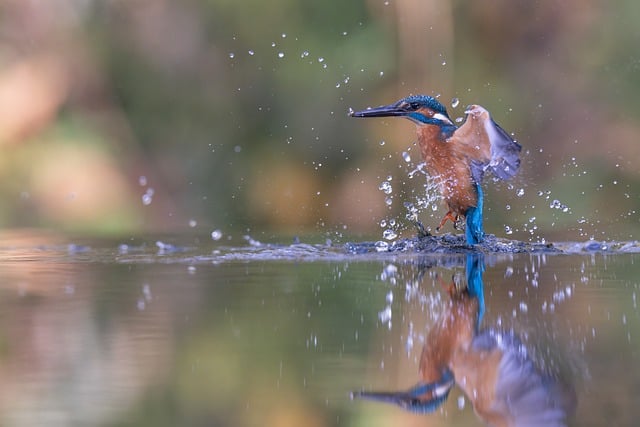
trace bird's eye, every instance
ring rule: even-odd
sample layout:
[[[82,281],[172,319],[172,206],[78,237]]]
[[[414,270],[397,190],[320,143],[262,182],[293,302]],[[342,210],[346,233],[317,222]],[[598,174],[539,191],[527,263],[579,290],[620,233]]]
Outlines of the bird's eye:
[[[410,105],[411,109],[416,110],[420,107],[419,103],[415,102],[414,102],[410,103]]]

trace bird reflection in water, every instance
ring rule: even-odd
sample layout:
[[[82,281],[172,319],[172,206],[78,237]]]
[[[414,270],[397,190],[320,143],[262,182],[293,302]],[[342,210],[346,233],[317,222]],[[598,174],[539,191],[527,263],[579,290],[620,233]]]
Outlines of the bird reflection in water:
[[[467,255],[466,270],[467,286],[460,290],[453,282],[449,287],[450,299],[446,310],[428,334],[421,356],[419,369],[422,380],[410,390],[398,392],[353,392],[352,397],[392,403],[415,413],[431,413],[443,404],[454,384],[458,385],[471,402],[476,413],[488,426],[566,426],[568,417],[575,411],[576,399],[574,388],[551,376],[541,372],[533,363],[524,344],[512,333],[501,332],[491,329],[479,330],[484,311],[483,280],[484,263],[481,254]]]

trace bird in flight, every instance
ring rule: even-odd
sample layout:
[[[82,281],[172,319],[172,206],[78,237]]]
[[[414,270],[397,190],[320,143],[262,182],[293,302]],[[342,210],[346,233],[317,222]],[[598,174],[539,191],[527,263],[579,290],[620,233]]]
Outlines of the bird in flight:
[[[433,97],[424,95],[411,95],[392,104],[349,113],[353,117],[405,117],[416,124],[419,147],[428,173],[437,179],[440,191],[449,209],[436,229],[440,230],[449,219],[456,228],[461,217],[466,219],[465,235],[468,244],[476,244],[484,241],[483,216],[483,193],[481,185],[485,172],[490,171],[497,179],[506,180],[512,178],[519,170],[521,146],[493,120],[486,109],[478,105],[471,105],[465,110],[466,120],[460,127],[456,126],[450,118],[444,106]],[[417,225],[420,234],[428,234],[418,221]]]

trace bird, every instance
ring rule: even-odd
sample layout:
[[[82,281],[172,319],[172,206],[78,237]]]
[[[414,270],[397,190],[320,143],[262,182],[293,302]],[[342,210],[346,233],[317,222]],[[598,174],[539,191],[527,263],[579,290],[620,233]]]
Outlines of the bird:
[[[481,185],[485,172],[490,170],[497,179],[504,180],[512,178],[517,172],[520,166],[520,154],[522,146],[517,142],[492,119],[488,111],[480,105],[471,105],[465,109],[465,122],[458,127],[454,124],[443,105],[433,97],[426,95],[410,95],[392,104],[358,111],[351,111],[350,116],[359,118],[380,117],[403,117],[416,123],[418,143],[428,174],[436,178],[439,184],[439,188],[448,209],[436,230],[440,231],[449,219],[457,229],[460,218],[464,217],[466,222],[465,235],[467,244],[472,245],[483,242],[485,235],[483,225],[483,191]],[[416,223],[420,234],[428,234],[421,223]]]
[[[501,427],[517,427],[540,426],[563,427],[575,409],[577,400],[573,386],[567,382],[538,369],[528,354],[527,348],[513,332],[505,332],[489,328],[480,330],[484,306],[484,286],[482,277],[484,265],[481,255],[471,254],[467,258],[466,269],[467,285],[458,287],[454,282],[449,287],[450,300],[443,313],[426,337],[419,364],[421,380],[409,390],[396,392],[357,391],[352,393],[352,397],[395,404],[414,413],[432,413],[445,402],[452,388],[457,384],[471,403],[477,416],[487,425]]]

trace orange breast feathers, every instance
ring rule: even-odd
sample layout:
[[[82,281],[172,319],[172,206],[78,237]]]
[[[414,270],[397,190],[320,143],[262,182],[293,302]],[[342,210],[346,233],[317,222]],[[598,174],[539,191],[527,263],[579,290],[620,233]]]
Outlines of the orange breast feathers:
[[[431,329],[427,337],[421,354],[420,365],[420,373],[424,382],[431,383],[441,379],[443,368],[446,367],[455,373],[455,367],[454,363],[460,354],[467,351],[475,335],[475,326],[479,307],[477,298],[470,298],[467,293],[453,296],[446,310]]]
[[[421,153],[426,165],[427,172],[438,181],[442,195],[450,211],[457,215],[464,215],[468,208],[477,206],[477,194],[471,174],[470,160],[490,158],[488,139],[485,143],[478,137],[472,138],[479,141],[475,144],[457,137],[459,130],[455,132],[453,136],[446,140],[441,137],[441,132],[439,126],[427,125],[417,127],[418,141],[421,149]],[[476,149],[476,145],[481,148]]]
[[[423,382],[428,383],[436,382],[441,379],[444,368],[450,369],[456,381],[470,400],[475,410],[483,420],[490,421],[492,425],[500,426],[507,425],[503,422],[504,414],[496,414],[493,407],[496,402],[495,388],[498,381],[500,364],[503,354],[497,346],[481,350],[473,347],[473,341],[476,336],[475,328],[479,307],[477,298],[470,297],[467,293],[453,295],[448,308],[429,332],[421,355],[420,370]],[[498,409],[503,409],[499,404]]]

